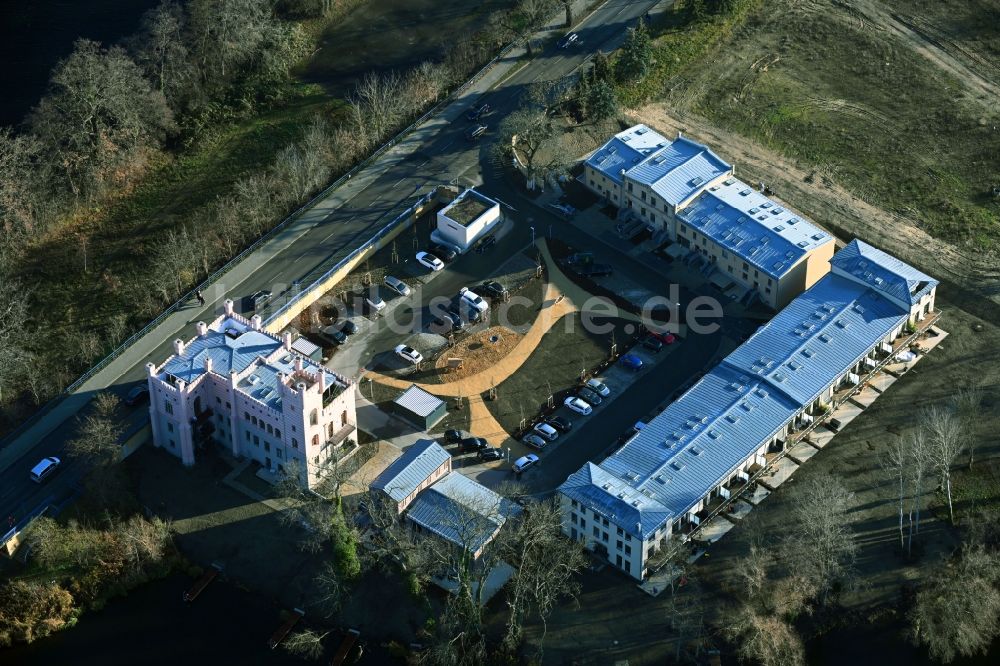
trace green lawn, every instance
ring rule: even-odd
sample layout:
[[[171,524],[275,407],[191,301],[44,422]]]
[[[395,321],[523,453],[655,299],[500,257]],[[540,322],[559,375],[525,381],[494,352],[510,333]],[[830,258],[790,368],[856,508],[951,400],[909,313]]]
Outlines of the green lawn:
[[[517,372],[497,387],[497,400],[485,402],[497,421],[509,432],[516,431],[522,418],[530,419],[537,414],[550,394],[555,393],[557,402],[564,397],[565,391],[577,383],[583,370],[592,371],[596,366],[609,358],[612,335],[610,331],[605,333],[597,334],[585,331],[578,316],[574,314],[563,318],[542,338],[541,342]],[[615,338],[619,343],[629,338],[623,330],[627,323],[624,319],[611,319],[604,322],[613,325]]]

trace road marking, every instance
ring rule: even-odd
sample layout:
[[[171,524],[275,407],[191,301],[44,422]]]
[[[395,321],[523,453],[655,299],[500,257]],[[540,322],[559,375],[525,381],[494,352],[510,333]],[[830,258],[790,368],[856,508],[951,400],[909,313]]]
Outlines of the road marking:
[[[424,162],[417,166],[417,168],[420,168],[430,162],[430,159],[426,160]]]
[[[394,189],[400,185],[407,177],[404,177],[400,179],[389,189]]]
[[[454,139],[453,139],[450,141],[442,147],[442,150],[447,148],[451,146],[454,142]]]

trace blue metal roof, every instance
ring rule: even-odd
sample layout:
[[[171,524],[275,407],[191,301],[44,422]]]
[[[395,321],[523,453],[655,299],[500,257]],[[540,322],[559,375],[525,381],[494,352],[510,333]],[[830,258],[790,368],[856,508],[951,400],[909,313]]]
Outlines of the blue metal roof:
[[[831,236],[797,214],[783,207],[734,177],[702,193],[689,205],[676,213],[681,220],[752,265],[759,271],[777,279],[786,274],[803,255],[824,244],[834,242]]]
[[[831,272],[804,292],[649,423],[636,436],[598,465],[588,463],[560,486],[560,492],[606,514],[629,533],[642,539],[669,521],[689,511],[706,494],[725,479],[809,403],[909,317],[909,309],[885,296],[885,289]],[[897,275],[926,277],[903,264],[887,263]],[[848,259],[859,251],[850,249]]]
[[[675,206],[687,200],[715,178],[732,171],[732,166],[717,156],[707,147],[680,136],[668,145],[652,154],[640,164],[628,171],[627,176],[630,180],[649,186],[668,203]]]
[[[383,491],[396,502],[402,501],[411,494],[438,468],[450,460],[451,455],[434,440],[425,439],[417,442],[408,448],[380,474],[371,484],[371,488]]]
[[[598,149],[586,160],[586,164],[601,172],[615,183],[622,184],[621,171],[631,169],[652,153],[667,145],[669,140],[648,127],[640,124],[619,133]]]
[[[205,372],[205,359],[210,357],[213,362],[213,372],[227,377],[230,371],[243,372],[258,358],[268,356],[281,346],[280,341],[265,333],[248,329],[238,322],[224,320],[221,326],[208,330],[206,335],[194,338],[185,347],[183,354],[172,356],[161,370],[190,383]],[[225,333],[228,328],[239,333],[238,337],[231,337]]]
[[[908,311],[863,285],[831,272],[795,299],[768,323],[760,328],[722,362],[764,379],[798,404],[805,405],[812,401],[848,368],[855,364],[875,345],[908,318]]]
[[[487,543],[509,518],[520,512],[520,508],[514,503],[454,470],[420,493],[407,510],[407,517],[418,525],[459,546],[475,552]]]
[[[841,271],[866,285],[872,289],[893,298],[909,307],[918,302],[921,297],[929,293],[939,282],[902,261],[862,241],[855,239],[833,257],[831,264],[834,269]]]

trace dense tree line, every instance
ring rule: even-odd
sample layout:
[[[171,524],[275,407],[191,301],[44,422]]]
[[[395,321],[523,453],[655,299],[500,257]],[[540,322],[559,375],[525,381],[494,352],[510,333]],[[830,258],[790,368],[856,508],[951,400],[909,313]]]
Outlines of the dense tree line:
[[[287,0],[274,4],[264,0],[166,0],[144,18],[139,33],[119,46],[106,47],[83,39],[54,70],[48,91],[19,129],[0,128],[0,280],[4,285],[0,311],[9,313],[0,326],[0,407],[9,408],[14,400],[39,404],[66,385],[75,375],[125,339],[129,333],[273,226],[276,222],[419,115],[506,43],[523,35],[553,3],[526,1],[512,12],[496,12],[481,31],[454,41],[440,61],[423,63],[410,71],[366,76],[351,96],[346,120],[335,126],[321,116],[305,124],[301,136],[276,153],[268,168],[240,175],[230,190],[187,216],[183,224],[137,239],[137,270],[128,274],[101,274],[102,283],[130,304],[126,311],[83,326],[67,316],[45,358],[36,355],[24,328],[31,325],[31,292],[17,280],[32,243],[46,234],[76,224],[125,196],[158,164],[224,126],[253,115],[258,108],[281,103],[289,90],[288,71],[309,46],[303,30],[287,17],[327,15],[359,0]],[[74,234],[86,267],[88,235]],[[48,358],[58,348],[59,358]]]

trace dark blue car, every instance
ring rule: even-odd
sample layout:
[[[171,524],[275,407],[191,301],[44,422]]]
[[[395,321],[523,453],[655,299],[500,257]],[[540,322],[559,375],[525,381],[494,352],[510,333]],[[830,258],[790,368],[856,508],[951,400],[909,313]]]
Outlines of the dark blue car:
[[[642,369],[643,365],[643,362],[636,354],[629,353],[622,356],[620,360],[625,367],[634,371],[638,371]]]

